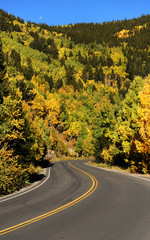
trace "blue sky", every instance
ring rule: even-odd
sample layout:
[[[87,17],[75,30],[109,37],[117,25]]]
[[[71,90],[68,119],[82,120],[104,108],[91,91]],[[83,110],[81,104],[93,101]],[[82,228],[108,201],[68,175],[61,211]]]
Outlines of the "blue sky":
[[[62,25],[72,23],[72,24],[77,23],[86,22],[86,23],[90,22],[99,23],[115,20],[131,19],[134,17],[139,17],[143,14],[150,14],[150,0],[90,0],[0,0],[0,8],[16,16],[18,16],[26,21],[30,20],[37,23],[45,23],[49,25]]]

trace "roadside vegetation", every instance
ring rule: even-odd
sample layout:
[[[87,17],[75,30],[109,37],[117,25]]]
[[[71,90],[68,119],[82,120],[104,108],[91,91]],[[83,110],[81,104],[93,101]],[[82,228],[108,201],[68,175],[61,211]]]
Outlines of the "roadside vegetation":
[[[44,24],[36,24],[19,18],[0,10],[0,195],[10,193],[29,183],[30,176],[39,170],[39,163],[43,161],[47,152],[50,157],[85,158],[94,157],[96,162],[112,166],[114,165],[138,173],[150,173],[150,68],[150,14],[136,19],[98,24],[79,24],[64,26],[48,26]]]

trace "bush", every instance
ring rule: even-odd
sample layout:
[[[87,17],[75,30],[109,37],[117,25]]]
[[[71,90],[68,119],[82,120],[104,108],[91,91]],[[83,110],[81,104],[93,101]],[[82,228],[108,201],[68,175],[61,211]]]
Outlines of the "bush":
[[[8,194],[20,189],[20,188],[28,183],[28,175],[26,170],[24,169],[22,169],[21,165],[18,164],[18,158],[17,156],[13,156],[13,152],[12,150],[8,150],[6,145],[1,149],[0,150],[0,195]]]

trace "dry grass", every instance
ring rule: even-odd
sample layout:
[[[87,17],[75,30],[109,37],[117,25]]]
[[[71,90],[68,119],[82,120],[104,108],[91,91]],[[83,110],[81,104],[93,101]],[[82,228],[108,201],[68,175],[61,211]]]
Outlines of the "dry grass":
[[[122,169],[121,167],[108,165],[104,163],[97,163],[94,161],[90,161],[87,163],[93,166],[96,166],[97,167],[109,169],[109,170],[120,171],[128,173],[130,173],[130,169]]]
[[[94,161],[89,161],[88,164],[89,164],[96,167],[102,168],[113,171],[116,171],[128,174],[135,175],[135,176],[147,179],[150,179],[150,174],[144,174],[136,173],[132,173],[130,169],[129,168],[127,169],[123,169],[117,166],[110,166],[106,164],[102,163],[97,163]]]
[[[84,156],[80,157],[74,157],[68,156],[70,157],[64,156],[62,157],[56,157],[51,159],[50,162],[64,161],[79,160],[86,160],[91,161],[95,159],[92,157],[82,157]]]

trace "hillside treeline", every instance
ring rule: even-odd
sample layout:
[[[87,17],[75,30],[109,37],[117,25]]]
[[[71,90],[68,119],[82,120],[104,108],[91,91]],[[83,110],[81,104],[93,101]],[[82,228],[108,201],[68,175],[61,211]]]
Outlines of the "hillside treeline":
[[[124,168],[130,168],[131,172],[150,173],[150,168],[150,128],[150,74],[150,59],[149,26],[150,19],[149,15],[137,19],[97,24],[79,24],[64,26],[51,26],[29,22],[25,23],[24,20],[0,10],[0,138],[0,194],[7,194],[20,188],[28,183],[31,175],[39,171],[39,165],[43,160],[46,153],[54,151],[57,156],[95,156],[96,160],[111,165],[118,165]]]

